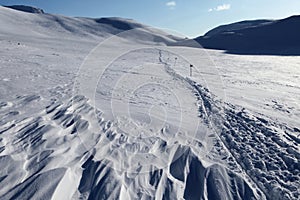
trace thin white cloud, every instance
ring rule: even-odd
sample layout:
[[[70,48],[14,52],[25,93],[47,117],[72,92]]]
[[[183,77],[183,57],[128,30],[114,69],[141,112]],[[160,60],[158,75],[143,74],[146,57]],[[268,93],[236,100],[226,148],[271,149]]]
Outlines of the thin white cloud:
[[[174,1],[170,1],[166,3],[166,6],[172,9],[176,7],[176,2]]]
[[[222,4],[224,5],[220,5],[214,8],[210,8],[208,11],[208,12],[217,11],[221,11],[228,10],[232,7],[231,6],[230,4]]]
[[[225,4],[217,6],[216,11],[219,11],[228,10],[232,7],[231,6],[230,4]]]

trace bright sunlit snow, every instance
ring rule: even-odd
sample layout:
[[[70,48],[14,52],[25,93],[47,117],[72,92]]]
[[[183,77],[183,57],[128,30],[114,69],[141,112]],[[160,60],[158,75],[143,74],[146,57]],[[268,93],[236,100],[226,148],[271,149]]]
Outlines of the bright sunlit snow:
[[[300,199],[300,105],[299,56],[234,55],[215,50],[205,50],[197,42],[183,47],[185,40],[127,19],[117,18],[75,18],[39,13],[28,13],[0,7],[0,193],[0,199]]]

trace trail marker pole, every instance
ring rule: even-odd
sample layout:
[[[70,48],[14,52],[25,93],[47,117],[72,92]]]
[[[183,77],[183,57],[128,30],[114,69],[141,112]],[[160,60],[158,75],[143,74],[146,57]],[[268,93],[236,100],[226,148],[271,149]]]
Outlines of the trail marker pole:
[[[190,77],[192,77],[192,70],[193,66],[194,65],[190,64]]]

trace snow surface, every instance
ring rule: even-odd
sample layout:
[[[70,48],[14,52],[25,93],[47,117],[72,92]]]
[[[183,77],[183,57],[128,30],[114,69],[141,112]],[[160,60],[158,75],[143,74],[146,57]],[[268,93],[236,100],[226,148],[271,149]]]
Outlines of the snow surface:
[[[300,122],[299,57],[263,56],[242,56],[225,54],[221,51],[205,50],[201,48],[177,47],[172,44],[181,39],[128,20],[113,18],[99,24],[96,20],[84,18],[72,18],[47,14],[26,13],[0,7],[0,101],[0,199],[300,199],[300,160],[299,146]],[[193,76],[189,77],[190,64],[194,65]]]

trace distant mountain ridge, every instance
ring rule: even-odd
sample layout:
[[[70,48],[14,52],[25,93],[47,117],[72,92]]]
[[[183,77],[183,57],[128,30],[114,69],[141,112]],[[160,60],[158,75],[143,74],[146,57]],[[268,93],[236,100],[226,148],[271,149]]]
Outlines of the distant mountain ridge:
[[[226,50],[228,53],[243,54],[264,54],[287,55],[300,55],[300,16],[292,16],[287,18],[279,20],[263,20],[245,21],[226,25],[220,26],[210,31],[203,36],[194,39],[205,48],[212,49]]]
[[[246,20],[244,21],[238,22],[227,25],[222,25],[215,28],[207,32],[204,36],[209,36],[209,37],[214,35],[226,32],[235,31],[242,29],[254,27],[265,25],[265,24],[274,22],[274,20]]]
[[[30,6],[22,5],[13,5],[11,6],[3,6],[5,7],[13,9],[20,11],[31,13],[38,13],[42,14],[44,13],[43,9],[38,8]]]

